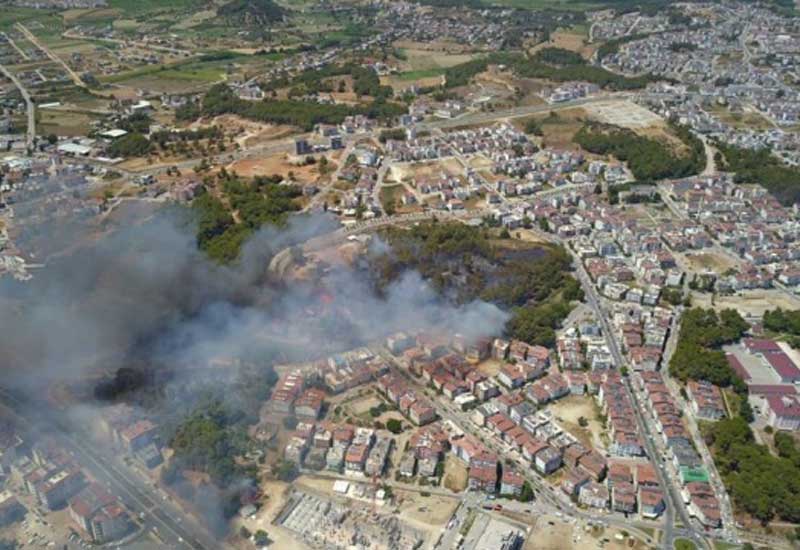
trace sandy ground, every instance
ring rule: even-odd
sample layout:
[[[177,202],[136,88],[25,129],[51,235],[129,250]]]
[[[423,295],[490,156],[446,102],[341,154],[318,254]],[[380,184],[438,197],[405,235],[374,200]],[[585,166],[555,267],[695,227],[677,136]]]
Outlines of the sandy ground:
[[[443,484],[445,488],[458,492],[462,491],[467,488],[468,474],[468,470],[462,461],[454,457],[452,454],[448,453],[446,457]]]
[[[391,170],[391,178],[399,182],[412,180],[416,178],[436,178],[437,176],[446,174],[455,176],[463,174],[463,168],[459,161],[455,159],[450,158],[443,160],[423,163],[403,164],[393,164]]]
[[[458,499],[433,495],[426,497],[419,493],[394,490],[395,496],[397,500],[400,519],[411,526],[424,531],[428,534],[429,543],[437,537],[444,526],[449,520],[459,503]]]
[[[698,272],[712,271],[718,274],[722,274],[729,269],[736,267],[736,263],[727,256],[723,254],[707,253],[701,253],[699,254],[685,254],[684,257],[690,265],[692,269]]]
[[[606,448],[602,435],[604,431],[602,425],[596,415],[596,407],[589,395],[580,396],[571,395],[554,403],[549,406],[559,424],[577,438],[585,445],[600,449]],[[585,429],[579,425],[579,417],[583,417],[588,421],[588,425]]]
[[[650,127],[654,125],[663,124],[662,118],[650,111],[629,101],[613,101],[609,102],[590,104],[585,107],[586,111],[594,118],[602,122],[615,125],[634,129]]]
[[[772,289],[768,290],[762,290],[744,291],[732,296],[715,295],[712,300],[712,295],[692,292],[692,305],[698,307],[712,307],[718,311],[727,308],[735,309],[745,316],[756,317],[762,316],[765,311],[779,307],[785,309],[795,309],[800,308],[800,297],[792,297],[779,290]]]
[[[480,372],[488,377],[492,377],[497,375],[501,368],[505,363],[502,361],[494,359],[487,359],[478,365],[477,367]]]
[[[285,493],[288,488],[288,484],[276,481],[262,482],[262,488],[266,496],[266,501],[256,515],[247,519],[237,519],[234,524],[234,533],[243,524],[253,533],[260,529],[265,530],[273,542],[271,547],[292,550],[307,550],[309,547],[295,539],[287,529],[277,525],[271,525],[273,521],[282,508],[285,502]],[[240,548],[252,548],[253,546],[251,542],[238,538]]]
[[[229,172],[234,171],[238,174],[245,177],[266,176],[278,174],[286,179],[291,171],[295,180],[301,183],[310,183],[317,180],[319,173],[316,165],[299,166],[291,162],[285,153],[256,159],[246,159],[238,160],[226,167]]]
[[[588,112],[582,107],[570,109],[559,110],[553,118],[549,113],[532,117],[539,122],[544,134],[543,143],[546,147],[560,149],[578,150],[581,148],[572,141],[574,136],[590,116]],[[521,130],[524,126],[528,119],[517,119],[515,122]]]
[[[402,49],[405,56],[405,70],[423,70],[435,68],[445,68],[467,62],[476,56],[463,52],[471,46],[440,42],[423,43],[403,40],[393,43],[394,47]]]
[[[349,404],[350,410],[356,415],[360,415],[368,413],[371,408],[379,406],[382,402],[382,400],[376,396],[372,395],[372,396],[365,397],[354,401]]]
[[[552,33],[549,41],[538,45],[531,50],[534,51],[547,47],[555,47],[575,51],[581,54],[585,58],[589,60],[599,46],[599,43],[591,44],[587,44],[587,37],[583,34],[576,33],[566,29],[561,29]]]
[[[575,524],[558,518],[554,516],[545,515],[538,518],[536,524],[524,546],[524,550],[563,550],[567,549],[584,550],[593,550],[600,548],[607,550],[643,549],[648,546],[641,540],[624,536],[622,540],[617,540],[616,535],[621,534],[621,530],[615,528],[601,529],[588,528],[582,521]]]

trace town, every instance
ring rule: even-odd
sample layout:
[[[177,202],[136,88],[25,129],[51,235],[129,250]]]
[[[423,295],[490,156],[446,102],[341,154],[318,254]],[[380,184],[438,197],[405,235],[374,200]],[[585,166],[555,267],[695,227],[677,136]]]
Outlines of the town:
[[[800,544],[800,94],[800,16],[795,5],[781,1],[665,2],[590,0],[577,9],[562,2],[517,0],[255,0],[132,2],[125,0],[9,0],[0,19],[0,358],[0,548],[383,549],[791,549]]]

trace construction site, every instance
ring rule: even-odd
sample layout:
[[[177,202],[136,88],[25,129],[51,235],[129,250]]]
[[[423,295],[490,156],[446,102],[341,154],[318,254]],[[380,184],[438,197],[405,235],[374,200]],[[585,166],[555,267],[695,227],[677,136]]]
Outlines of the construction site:
[[[354,547],[377,550],[414,549],[422,547],[426,539],[423,533],[402,523],[396,516],[378,513],[374,505],[352,500],[338,501],[299,490],[291,493],[284,508],[278,516],[275,523],[291,531],[303,542],[312,548],[343,549]]]

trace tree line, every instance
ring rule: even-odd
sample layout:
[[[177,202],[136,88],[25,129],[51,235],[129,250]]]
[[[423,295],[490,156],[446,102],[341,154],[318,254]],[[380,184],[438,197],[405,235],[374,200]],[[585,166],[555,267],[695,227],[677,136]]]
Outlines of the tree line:
[[[199,108],[195,106],[175,113],[178,116],[186,120],[204,116],[216,116],[224,114],[235,114],[245,118],[262,122],[293,125],[310,131],[317,123],[340,124],[349,116],[362,115],[383,120],[389,120],[405,113],[407,109],[402,105],[378,99],[367,105],[322,104],[313,102],[294,100],[279,100],[249,101],[238,98],[226,84],[217,84],[205,94]]]
[[[445,69],[446,88],[452,88],[467,85],[472,77],[486,70],[489,65],[505,65],[520,77],[543,79],[559,82],[576,81],[584,81],[596,84],[601,87],[616,90],[625,90],[640,89],[656,79],[649,75],[630,77],[615,74],[601,67],[591,65],[579,55],[573,52],[559,48],[546,48],[530,57],[520,53],[508,53],[502,52],[494,53],[486,57],[473,60]]]
[[[471,227],[457,222],[449,223],[431,222],[406,230],[386,230],[384,234],[391,247],[391,251],[373,259],[371,268],[377,288],[381,291],[408,269],[417,270],[441,294],[460,303],[481,299],[497,305],[511,314],[505,328],[506,335],[533,344],[552,346],[555,342],[555,331],[572,309],[575,301],[583,298],[579,282],[571,274],[571,257],[562,247],[536,246],[521,250],[510,250],[490,235],[488,228]]]
[[[720,154],[717,159],[721,165],[721,169],[735,172],[734,181],[738,183],[756,183],[768,190],[778,201],[787,206],[800,202],[800,169],[785,164],[771,153],[769,149],[752,150],[722,143],[716,144]]]
[[[280,184],[273,178],[257,178],[251,181],[245,181],[223,173],[220,179],[223,192],[231,207],[238,212],[241,223],[236,223],[230,211],[220,199],[204,189],[191,205],[197,219],[197,246],[218,263],[230,263],[237,259],[244,243],[253,233],[265,224],[280,226],[285,225],[289,214],[300,209],[295,200],[302,192],[297,186]]]
[[[702,142],[692,134],[687,128],[676,125],[670,126],[675,134],[689,149],[688,153],[681,155],[674,154],[668,145],[656,139],[639,135],[630,129],[598,123],[590,123],[582,127],[574,137],[574,141],[584,149],[592,153],[602,155],[611,155],[627,164],[636,179],[641,182],[652,182],[663,179],[681,178],[700,173],[705,167],[705,154]]]

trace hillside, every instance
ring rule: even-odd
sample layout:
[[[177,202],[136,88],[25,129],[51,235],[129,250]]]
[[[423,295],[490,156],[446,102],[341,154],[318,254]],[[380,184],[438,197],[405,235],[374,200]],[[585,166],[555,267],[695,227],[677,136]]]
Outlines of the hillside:
[[[272,0],[233,0],[225,4],[218,9],[218,15],[226,19],[230,25],[247,26],[258,26],[282,21],[282,20],[287,11]]]

